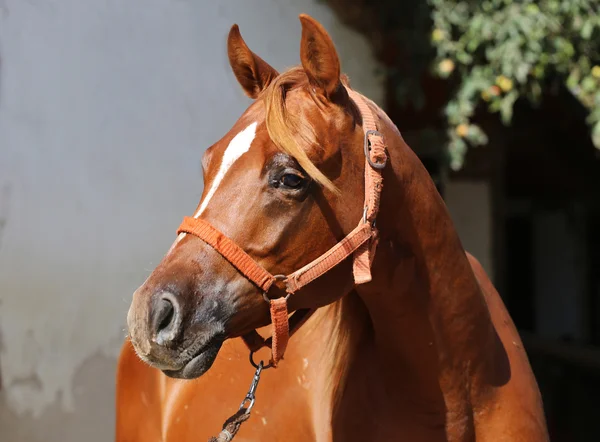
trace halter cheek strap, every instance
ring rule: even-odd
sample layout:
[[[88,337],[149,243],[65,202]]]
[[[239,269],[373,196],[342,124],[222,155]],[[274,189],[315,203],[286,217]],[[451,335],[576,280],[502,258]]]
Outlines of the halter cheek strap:
[[[242,337],[252,353],[265,346],[271,347],[272,355],[270,363],[274,366],[282,359],[290,336],[303,324],[314,311],[310,309],[298,310],[288,319],[287,299],[303,287],[332,269],[351,255],[353,256],[353,273],[355,285],[361,284],[371,281],[371,267],[378,241],[378,233],[374,223],[378,212],[383,179],[382,171],[388,161],[382,134],[377,131],[375,116],[362,96],[356,92],[348,89],[348,93],[358,107],[363,119],[365,163],[365,199],[364,214],[357,227],[338,243],[322,255],[298,270],[286,276],[272,274],[261,266],[232,240],[204,220],[190,217],[185,217],[177,233],[187,233],[198,237],[212,247],[261,291],[269,304],[272,326],[272,338],[264,339],[255,331]],[[286,296],[270,300],[267,295],[273,284],[279,280],[285,285]]]

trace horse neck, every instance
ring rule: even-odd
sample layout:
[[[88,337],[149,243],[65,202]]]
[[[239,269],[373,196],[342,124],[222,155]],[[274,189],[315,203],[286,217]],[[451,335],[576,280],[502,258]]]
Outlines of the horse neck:
[[[409,382],[420,400],[440,400],[440,389],[445,401],[452,392],[467,392],[474,381],[473,376],[490,369],[488,350],[495,334],[483,295],[446,208],[427,171],[390,122],[391,128],[386,136],[391,168],[385,176],[378,222],[381,238],[373,266],[373,282],[357,289],[369,313],[373,331],[373,353],[379,362],[387,388],[398,387],[402,395],[406,395]],[[399,366],[406,373],[399,377]]]

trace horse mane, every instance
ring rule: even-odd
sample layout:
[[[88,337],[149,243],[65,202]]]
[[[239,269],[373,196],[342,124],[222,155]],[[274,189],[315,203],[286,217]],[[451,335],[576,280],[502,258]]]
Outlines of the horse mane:
[[[322,388],[322,395],[323,405],[328,408],[327,404],[331,404],[330,412],[332,420],[338,411],[345,389],[351,363],[357,356],[361,343],[369,334],[370,330],[368,326],[369,322],[368,312],[355,291],[352,291],[345,296],[331,304],[320,309],[314,316],[314,320],[306,323],[309,330],[307,338],[323,340],[328,342],[321,357],[319,370],[328,374],[318,388]]]
[[[265,121],[267,130],[271,139],[279,149],[293,157],[310,177],[319,184],[336,194],[340,194],[338,190],[330,179],[325,176],[315,165],[302,146],[312,146],[317,144],[317,138],[314,130],[303,116],[291,114],[288,110],[286,104],[286,96],[289,91],[303,88],[309,93],[313,100],[317,103],[314,90],[309,85],[309,81],[305,71],[301,66],[295,66],[278,76],[273,81],[262,93],[265,105]],[[349,87],[347,76],[342,75],[341,81],[344,86]]]

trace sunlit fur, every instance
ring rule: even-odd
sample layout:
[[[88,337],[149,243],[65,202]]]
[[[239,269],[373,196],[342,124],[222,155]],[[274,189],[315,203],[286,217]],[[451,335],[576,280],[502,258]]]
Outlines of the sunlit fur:
[[[331,365],[329,371],[330,375],[325,386],[327,392],[325,396],[331,398],[332,410],[336,409],[344,392],[348,375],[349,362],[356,357],[361,338],[365,334],[368,321],[368,314],[361,303],[357,296],[353,293],[332,304],[328,312],[331,316],[330,320],[332,324],[329,336],[328,354],[324,356],[324,360],[329,360]],[[316,326],[321,326],[320,322],[315,322]]]

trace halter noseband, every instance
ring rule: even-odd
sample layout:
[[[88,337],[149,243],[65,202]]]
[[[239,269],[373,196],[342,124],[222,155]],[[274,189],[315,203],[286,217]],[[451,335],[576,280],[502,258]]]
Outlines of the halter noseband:
[[[270,364],[275,367],[283,357],[290,335],[294,333],[315,310],[310,309],[298,310],[288,319],[287,299],[303,287],[324,274],[352,255],[354,281],[356,285],[371,281],[371,266],[379,237],[374,223],[378,212],[383,179],[382,171],[387,162],[387,155],[382,134],[377,130],[375,116],[369,107],[364,97],[349,88],[348,93],[358,107],[363,120],[365,161],[365,199],[364,214],[357,227],[338,243],[322,255],[298,270],[288,275],[273,275],[261,266],[232,240],[204,220],[191,217],[185,217],[177,232],[197,236],[217,251],[244,276],[261,290],[265,299],[270,305],[270,312],[273,331],[272,338],[264,339],[255,331],[243,336],[244,340],[251,352],[251,363],[257,366],[252,359],[252,354],[264,346],[270,347],[272,354]],[[267,295],[275,281],[281,281],[285,286],[286,295],[275,299],[269,299]]]

